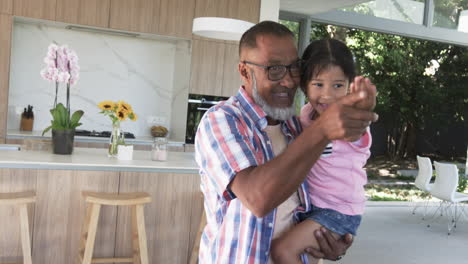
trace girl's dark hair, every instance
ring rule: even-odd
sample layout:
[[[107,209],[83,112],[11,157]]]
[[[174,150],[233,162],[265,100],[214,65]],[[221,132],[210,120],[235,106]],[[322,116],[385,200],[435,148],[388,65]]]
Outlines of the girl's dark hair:
[[[301,79],[300,84],[302,91],[306,94],[307,85],[313,77],[319,74],[323,70],[331,66],[337,66],[341,68],[345,75],[351,83],[356,74],[355,69],[353,55],[348,47],[341,41],[334,39],[324,39],[322,40],[317,40],[310,43],[304,52],[302,58],[302,62]]]

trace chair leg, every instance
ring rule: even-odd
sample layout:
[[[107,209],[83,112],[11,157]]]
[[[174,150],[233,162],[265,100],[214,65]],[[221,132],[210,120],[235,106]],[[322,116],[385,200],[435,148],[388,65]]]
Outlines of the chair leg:
[[[19,208],[21,235],[22,250],[23,258],[23,263],[26,264],[32,264],[31,249],[31,245],[29,227],[27,204],[22,204],[18,206],[20,207]]]
[[[426,200],[424,206],[424,211],[422,219],[423,221],[427,215],[428,211],[428,207],[429,207],[430,200]]]
[[[149,264],[148,252],[147,247],[147,239],[145,226],[144,213],[144,205],[140,204],[138,205],[132,206],[132,223],[133,237],[134,259],[134,263],[139,264]]]
[[[88,226],[84,229],[87,234],[86,238],[85,239],[85,246],[82,264],[91,264],[95,240],[97,229],[100,211],[101,205],[99,204],[92,204],[91,207],[89,216],[89,220],[87,216],[87,218]]]
[[[461,208],[461,214],[463,215],[466,220],[468,220],[468,214],[465,210],[465,206],[464,204],[460,204]]]
[[[412,209],[412,214],[415,215],[416,209],[420,207],[420,202],[414,202],[413,211]]]
[[[436,222],[434,221],[440,217],[438,216],[436,216],[440,210],[440,216],[443,216],[443,211],[446,210],[445,205],[444,207],[445,203],[444,201],[441,201],[438,207],[434,212],[432,215],[429,219],[433,219],[432,220],[430,223],[427,224],[428,229],[430,227],[431,223]],[[423,220],[425,220],[424,217]]]
[[[453,227],[453,229],[457,227],[457,223],[459,219],[463,216],[465,216],[465,212],[464,209],[463,204],[457,203],[453,203],[453,205],[455,208],[455,212],[452,218],[452,227],[451,229],[449,224],[449,236],[450,234],[452,229]],[[462,208],[459,208],[460,207]]]
[[[452,203],[449,203],[447,206],[447,219],[448,235],[450,235],[452,231],[456,226],[457,210],[456,205]],[[456,208],[453,208],[454,207]]]

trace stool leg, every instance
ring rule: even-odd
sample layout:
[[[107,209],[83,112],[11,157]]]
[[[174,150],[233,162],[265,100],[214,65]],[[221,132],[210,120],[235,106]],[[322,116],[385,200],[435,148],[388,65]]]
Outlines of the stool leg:
[[[29,228],[28,213],[27,208],[27,204],[21,204],[20,206],[19,204],[19,209],[21,233],[22,252],[23,254],[23,263],[26,264],[32,264],[31,249],[30,235]]]
[[[132,206],[132,224],[133,236],[134,260],[134,264],[149,264],[148,255],[147,244],[147,240],[145,227],[144,212],[144,205],[141,204],[139,205]]]
[[[196,264],[198,263],[199,251],[200,244],[203,231],[207,223],[205,211],[204,209],[201,217],[199,226],[192,250],[189,262],[189,264]]]
[[[132,227],[132,237],[133,257],[133,264],[141,264],[140,253],[140,249],[138,232],[137,223],[137,217],[136,206],[134,205],[132,206],[131,207],[131,213],[132,221],[131,219]]]
[[[85,229],[87,233],[84,252],[82,264],[91,264],[94,246],[97,229],[98,222],[101,205],[99,204],[92,204],[91,207],[89,217],[89,223],[87,227],[85,227]]]
[[[80,240],[79,250],[78,255],[77,264],[81,264],[82,263],[88,235],[88,229],[90,221],[92,209],[92,206],[86,204],[86,213],[83,224],[82,223],[82,228]]]

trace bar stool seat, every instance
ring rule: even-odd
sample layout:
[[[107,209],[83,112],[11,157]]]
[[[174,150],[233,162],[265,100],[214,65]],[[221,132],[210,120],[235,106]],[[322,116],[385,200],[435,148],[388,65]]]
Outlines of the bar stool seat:
[[[83,192],[83,194],[86,198],[86,202],[104,205],[117,206],[126,206],[140,204],[151,203],[151,197],[146,193],[141,192],[137,193],[124,193],[120,194],[108,193],[86,192]]]
[[[31,249],[31,245],[29,227],[29,221],[27,208],[27,204],[36,202],[36,196],[34,192],[17,192],[15,193],[0,193],[0,205],[12,205],[17,207],[19,211],[20,228],[22,249],[23,259],[23,264],[32,264]]]
[[[83,195],[88,205],[86,217],[82,234],[79,256],[79,263],[83,264],[100,263],[122,263],[149,264],[148,256],[146,232],[144,218],[144,204],[151,202],[151,198],[149,194],[140,192],[138,193],[123,193],[119,194],[111,193],[83,192]],[[117,258],[92,258],[100,211],[102,205],[113,206],[130,206],[132,216],[133,257]]]

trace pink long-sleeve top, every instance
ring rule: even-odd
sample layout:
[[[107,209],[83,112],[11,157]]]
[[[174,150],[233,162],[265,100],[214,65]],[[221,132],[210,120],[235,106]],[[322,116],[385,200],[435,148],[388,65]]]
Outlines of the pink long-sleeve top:
[[[314,165],[309,172],[306,180],[309,185],[309,195],[313,205],[322,208],[329,208],[348,215],[358,215],[363,214],[366,200],[365,195],[364,186],[367,182],[367,175],[363,168],[370,155],[371,137],[369,128],[358,141],[353,142],[349,142],[341,140],[333,140],[324,153]],[[303,127],[307,127],[314,121],[310,119],[313,109],[310,104],[306,104],[301,110],[300,120]],[[329,150],[331,144],[331,154],[326,154]]]

